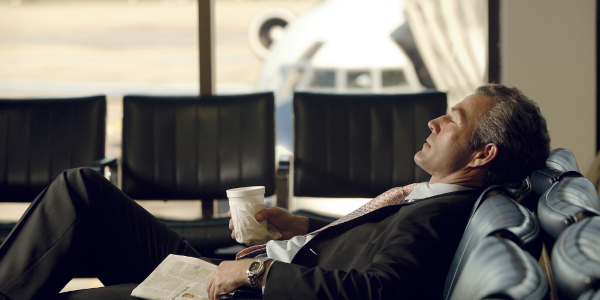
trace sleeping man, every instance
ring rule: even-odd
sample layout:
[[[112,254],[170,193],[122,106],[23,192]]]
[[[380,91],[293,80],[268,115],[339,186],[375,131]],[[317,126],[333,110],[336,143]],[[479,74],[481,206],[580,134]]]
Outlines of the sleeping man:
[[[258,213],[257,220],[266,220],[282,233],[282,241],[271,241],[264,247],[244,251],[236,261],[223,261],[208,278],[207,293],[212,300],[243,285],[262,290],[264,299],[438,299],[442,297],[443,283],[473,205],[483,189],[491,185],[520,182],[534,170],[545,166],[550,142],[545,120],[536,104],[517,89],[494,84],[478,87],[475,92],[454,106],[449,113],[428,122],[431,133],[413,159],[419,166],[431,175],[430,181],[390,189],[349,215],[331,224],[291,214],[274,206]],[[34,200],[13,231],[0,248],[0,299],[67,299],[67,294],[57,295],[67,282],[83,270],[92,271],[106,287],[87,291],[86,299],[135,299],[130,296],[132,289],[147,277],[166,256],[173,254],[199,257],[198,253],[180,236],[173,232],[101,176],[90,169],[72,169],[64,172]],[[253,269],[261,264],[264,269]]]

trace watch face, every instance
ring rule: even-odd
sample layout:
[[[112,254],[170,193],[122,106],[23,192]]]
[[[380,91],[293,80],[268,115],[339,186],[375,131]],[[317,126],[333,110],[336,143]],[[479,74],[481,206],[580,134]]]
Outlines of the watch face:
[[[249,271],[253,272],[257,272],[260,268],[261,264],[258,262],[252,262],[248,268]]]

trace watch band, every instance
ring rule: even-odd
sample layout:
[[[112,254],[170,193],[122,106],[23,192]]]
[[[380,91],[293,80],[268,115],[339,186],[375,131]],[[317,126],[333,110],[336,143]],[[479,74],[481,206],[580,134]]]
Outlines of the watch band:
[[[255,289],[259,289],[261,288],[259,284],[258,283],[258,278],[265,270],[265,262],[266,262],[270,260],[273,260],[267,257],[257,257],[256,259],[252,261],[248,268],[246,272],[247,272],[248,279],[251,287]],[[253,265],[258,262],[261,265],[255,270],[253,269]]]

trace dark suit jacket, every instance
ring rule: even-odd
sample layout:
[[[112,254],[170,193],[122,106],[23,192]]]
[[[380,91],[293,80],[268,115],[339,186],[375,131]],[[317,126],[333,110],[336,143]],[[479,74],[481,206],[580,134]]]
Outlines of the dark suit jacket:
[[[481,190],[448,193],[416,201],[412,204],[403,204],[386,207],[321,232],[301,249],[294,258],[291,264],[275,261],[269,270],[263,299],[441,299],[444,281],[452,259],[465,228],[472,208]],[[310,220],[310,231],[326,225],[316,220]]]

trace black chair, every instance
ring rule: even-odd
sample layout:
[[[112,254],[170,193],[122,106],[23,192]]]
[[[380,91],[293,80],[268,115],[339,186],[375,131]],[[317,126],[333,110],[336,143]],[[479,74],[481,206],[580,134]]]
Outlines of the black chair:
[[[306,203],[314,203],[322,207],[325,199],[346,198],[372,198],[393,187],[429,180],[430,176],[413,162],[414,154],[421,149],[430,132],[427,122],[446,113],[446,94],[439,92],[426,92],[415,94],[379,95],[353,95],[301,93],[294,93],[294,151],[291,174],[290,201],[290,209],[322,214],[317,208]],[[348,212],[330,212],[331,216],[338,217]],[[318,198],[317,202],[310,202],[307,198]]]
[[[488,236],[498,236],[510,240],[518,246],[531,253],[538,253],[541,246],[539,235],[539,225],[534,215],[527,209],[514,201],[510,192],[506,187],[500,186],[492,186],[485,190],[480,197],[474,207],[471,217],[459,244],[447,275],[444,287],[444,299],[450,299],[459,279],[465,271],[465,265],[474,250],[480,242]]]
[[[226,189],[260,185],[266,188],[265,196],[273,196],[275,188],[274,98],[272,93],[226,96],[182,96],[178,97],[160,96],[124,96],[122,175],[122,190],[134,200],[202,200],[202,220],[180,221],[164,220],[169,227],[185,237],[201,254],[214,257],[214,250],[238,244],[231,237],[227,218],[211,218],[214,199],[226,199]]]
[[[579,222],[568,227],[561,233],[554,246],[551,257],[553,271],[560,298],[561,299],[577,299],[585,292],[590,289],[596,289],[600,288],[600,243],[600,216],[595,216]]]
[[[111,168],[105,173],[115,184],[117,179],[117,163],[115,158],[105,158],[106,102],[105,96],[53,99],[0,99],[0,202],[30,202],[65,169],[80,167],[91,167],[104,173],[106,167]],[[14,223],[0,225],[0,242],[4,240],[15,224]]]
[[[527,299],[536,300],[548,298],[548,282],[542,269],[533,257],[510,240],[495,236],[487,236],[478,243],[469,257],[452,293],[450,299],[462,300],[467,299]]]

